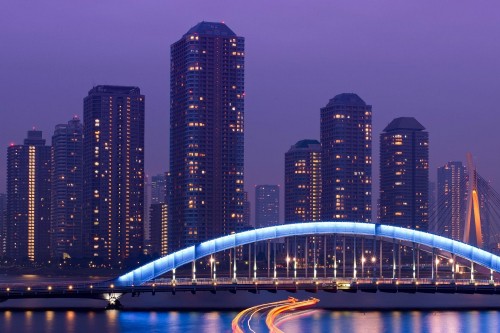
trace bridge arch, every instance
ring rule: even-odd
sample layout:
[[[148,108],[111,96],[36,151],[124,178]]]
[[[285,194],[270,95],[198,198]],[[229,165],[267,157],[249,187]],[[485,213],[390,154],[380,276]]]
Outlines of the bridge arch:
[[[197,244],[167,255],[133,270],[117,278],[115,284],[121,286],[141,285],[181,266],[210,255],[236,247],[256,242],[294,236],[326,235],[330,234],[347,235],[372,236],[387,239],[393,239],[410,242],[446,251],[490,269],[496,272],[500,272],[500,257],[476,247],[440,236],[421,231],[386,225],[355,222],[307,222],[305,223],[288,224],[246,231],[217,238]]]

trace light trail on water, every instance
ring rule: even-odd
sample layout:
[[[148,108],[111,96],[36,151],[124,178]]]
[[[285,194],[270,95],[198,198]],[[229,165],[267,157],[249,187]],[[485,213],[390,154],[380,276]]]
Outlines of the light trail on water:
[[[271,333],[285,333],[279,329],[275,323],[275,321],[280,314],[287,311],[294,311],[300,309],[307,308],[313,306],[319,302],[319,299],[311,298],[311,299],[290,304],[279,306],[276,307],[269,312],[266,318],[266,324],[269,329]]]
[[[241,327],[240,323],[245,316],[251,314],[248,320],[248,326],[251,332],[255,332],[251,327],[250,322],[254,314],[266,309],[298,301],[294,298],[290,297],[286,300],[273,302],[259,305],[246,309],[242,311],[236,315],[232,322],[232,327],[233,333],[244,333],[244,331]]]

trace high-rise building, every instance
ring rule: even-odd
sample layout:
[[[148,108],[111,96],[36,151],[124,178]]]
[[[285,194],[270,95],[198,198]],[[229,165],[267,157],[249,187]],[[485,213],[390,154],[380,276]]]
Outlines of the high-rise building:
[[[144,199],[144,140],[145,98],[138,87],[114,86],[105,86],[101,85],[91,89],[84,101],[84,142],[83,146],[84,176],[84,217],[83,232],[86,237],[84,245],[85,256],[113,264],[123,259],[140,255],[143,247]]]
[[[0,257],[4,256],[6,251],[5,247],[6,235],[6,213],[7,197],[5,193],[0,193]]]
[[[321,146],[318,140],[301,140],[291,147],[285,155],[285,223],[301,222],[308,221],[317,221],[321,219]]]
[[[165,256],[168,252],[168,205],[165,203],[153,203],[150,207],[150,226],[151,230],[150,245],[151,246],[150,250],[151,254],[156,255]]]
[[[401,117],[393,120],[380,135],[380,214],[382,223],[427,231],[429,218],[428,214],[429,186],[429,136],[425,129],[414,117]]]
[[[159,174],[151,177],[151,204],[164,203],[166,202],[166,191],[167,187],[166,185],[167,179],[165,173],[161,174]]]
[[[257,185],[255,188],[255,227],[258,228],[271,226],[275,226],[279,224],[279,194],[279,185]]]
[[[353,93],[343,93],[332,98],[326,106],[321,109],[321,131],[322,161],[321,171],[322,175],[322,191],[321,210],[322,220],[370,222],[372,213],[372,107],[368,105],[357,95]]]
[[[28,136],[23,145],[10,145],[7,150],[7,197],[6,248],[8,257],[18,260],[43,261],[50,258],[50,251],[49,247],[50,241],[49,235],[50,227],[50,203],[51,199],[50,192],[51,147],[46,145],[41,131],[33,130],[28,132]]]
[[[435,232],[443,236],[456,240],[463,241],[463,230],[465,221],[466,209],[467,179],[466,169],[462,162],[456,161],[447,163],[438,169],[437,206],[437,227]]]
[[[237,231],[243,225],[244,204],[244,38],[236,35],[229,27],[222,23],[201,22],[192,28],[171,46],[171,100],[170,123],[170,168],[172,189],[169,217],[169,252],[209,239]]]
[[[150,215],[153,211],[152,205],[162,203],[166,203],[166,189],[167,176],[165,172],[164,174],[160,174],[150,177],[146,175],[145,190],[145,201],[144,208],[145,206],[144,231],[144,238],[145,244],[144,253],[156,253],[160,254],[159,247],[152,249],[153,243],[153,238],[159,236],[153,234],[152,225],[150,224],[157,221]],[[150,252],[154,250],[158,252]]]
[[[82,239],[82,207],[83,185],[83,127],[79,119],[76,116],[66,124],[61,124],[56,126],[52,139],[51,206],[51,254],[53,258],[74,257],[80,258],[83,256]]]

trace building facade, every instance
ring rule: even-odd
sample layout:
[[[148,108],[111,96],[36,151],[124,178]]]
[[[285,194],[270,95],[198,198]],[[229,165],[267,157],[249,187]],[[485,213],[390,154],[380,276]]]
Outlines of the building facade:
[[[322,220],[329,221],[350,221],[367,222],[371,221],[372,207],[372,107],[364,102],[358,95],[351,93],[343,93],[332,98],[326,106],[321,109],[321,141],[322,151],[321,155],[322,191],[321,210]]]
[[[171,46],[171,78],[170,144],[171,197],[169,201],[169,234],[170,238],[169,251],[174,251],[208,239],[238,231],[243,224],[244,202],[244,38],[236,35],[229,27],[222,23],[201,22],[192,28]]]
[[[438,168],[437,175],[438,186],[437,187],[437,227],[435,231],[440,235],[456,240],[463,241],[463,230],[465,221],[467,198],[467,176],[465,166],[459,161],[447,162],[444,166]]]
[[[61,124],[56,126],[52,139],[51,204],[51,254],[53,258],[62,258],[73,257],[80,258],[83,256],[82,237],[82,207],[83,185],[83,127],[78,117],[75,117],[66,124]]]
[[[117,86],[96,86],[90,90],[88,95],[84,100],[84,133],[83,150],[84,172],[84,217],[83,232],[85,236],[84,248],[86,257],[97,259],[110,264],[115,264],[124,259],[141,255],[143,246],[144,200],[144,126],[145,98],[137,87]]]
[[[389,224],[402,227],[427,231],[429,219],[428,207],[429,195],[429,136],[425,129],[414,117],[401,117],[393,120],[380,135],[380,221],[385,224]]]
[[[280,194],[279,187],[278,185],[257,185],[255,188],[255,227],[258,228],[279,225],[280,221],[279,216],[280,206],[280,202],[279,198]]]
[[[7,150],[7,194],[6,247],[6,255],[10,258],[22,261],[26,260],[40,262],[50,259],[50,239],[51,215],[50,211],[51,193],[50,179],[51,165],[51,147],[46,145],[41,131],[33,130],[28,132],[28,136],[22,145],[10,145]]]
[[[151,230],[150,245],[150,251],[152,255],[165,256],[168,252],[168,205],[164,203],[153,203],[150,207],[150,226]]]
[[[315,140],[301,140],[291,147],[285,155],[285,223],[289,223],[309,221],[319,221],[321,218],[321,189],[322,185],[321,178],[321,145],[319,141]]]
[[[164,203],[166,202],[167,178],[167,177],[165,173],[163,174],[159,174],[151,177],[151,204]]]

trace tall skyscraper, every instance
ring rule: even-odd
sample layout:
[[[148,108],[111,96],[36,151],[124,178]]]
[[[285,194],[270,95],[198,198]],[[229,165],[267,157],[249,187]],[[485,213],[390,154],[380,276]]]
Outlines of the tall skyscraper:
[[[380,135],[380,206],[381,222],[387,224],[427,231],[429,218],[428,214],[429,186],[429,136],[425,129],[414,117],[401,117],[393,120]]]
[[[50,258],[49,242],[50,218],[50,203],[51,199],[50,192],[51,147],[46,145],[41,131],[33,130],[28,132],[28,136],[23,145],[10,145],[7,150],[7,233],[6,248],[8,257],[19,260],[42,261]]]
[[[0,193],[0,257],[4,257],[6,249],[5,247],[6,235],[6,213],[7,197],[5,193]]]
[[[463,240],[463,231],[465,220],[466,211],[467,177],[466,170],[461,161],[456,161],[447,163],[438,169],[437,208],[437,227],[435,231],[439,234],[446,237],[461,241]]]
[[[84,176],[84,219],[83,232],[86,237],[84,246],[85,256],[111,263],[116,263],[120,260],[141,254],[143,246],[144,186],[144,126],[145,98],[137,87],[115,86],[96,86],[90,90],[88,95],[84,100],[84,142],[83,146]]]
[[[279,185],[257,185],[255,188],[255,227],[258,228],[278,225],[280,221],[279,220]]]
[[[301,140],[291,147],[285,155],[285,222],[288,223],[310,221],[317,221],[321,219],[321,144],[316,140]]]
[[[192,28],[171,46],[171,101],[170,124],[170,165],[172,192],[169,216],[170,240],[169,251],[174,251],[214,237],[238,231],[243,223],[244,202],[244,38],[236,35],[229,27],[222,23],[201,22]]]
[[[332,98],[326,106],[321,109],[321,131],[322,161],[321,171],[322,175],[322,191],[321,210],[322,220],[370,222],[372,213],[372,154],[372,107],[364,102],[358,95],[351,93],[343,93]]]
[[[67,256],[80,258],[83,256],[82,239],[82,207],[83,185],[83,127],[78,117],[75,117],[66,124],[61,124],[56,126],[52,139],[51,206],[51,254],[53,258],[62,258]]]

